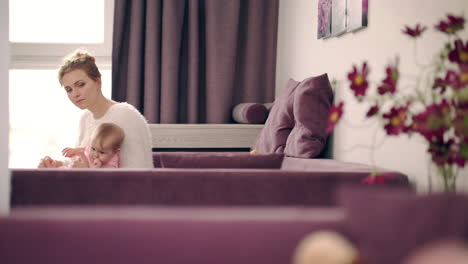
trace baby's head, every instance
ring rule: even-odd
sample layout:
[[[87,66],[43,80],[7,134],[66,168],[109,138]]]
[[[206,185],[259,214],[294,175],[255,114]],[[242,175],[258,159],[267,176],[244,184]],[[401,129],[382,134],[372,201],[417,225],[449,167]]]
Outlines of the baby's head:
[[[349,264],[364,263],[360,257],[358,250],[354,246],[353,244],[342,235],[336,232],[329,230],[320,230],[312,233],[306,236],[299,244],[295,251],[293,260],[293,264]]]
[[[91,143],[90,159],[94,163],[99,162],[97,163],[103,164],[107,163],[114,155],[120,152],[120,148],[123,142],[125,137],[124,132],[120,127],[112,123],[102,123],[94,131]]]

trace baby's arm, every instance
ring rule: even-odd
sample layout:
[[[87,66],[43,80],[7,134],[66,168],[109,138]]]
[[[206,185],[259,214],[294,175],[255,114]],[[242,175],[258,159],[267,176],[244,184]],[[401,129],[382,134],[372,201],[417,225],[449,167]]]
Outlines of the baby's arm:
[[[72,157],[80,155],[82,153],[84,153],[84,148],[64,148],[62,151],[63,156],[68,157]]]
[[[90,167],[86,156],[85,156],[84,152],[83,152],[79,154],[79,159],[72,162],[72,168],[88,168]]]

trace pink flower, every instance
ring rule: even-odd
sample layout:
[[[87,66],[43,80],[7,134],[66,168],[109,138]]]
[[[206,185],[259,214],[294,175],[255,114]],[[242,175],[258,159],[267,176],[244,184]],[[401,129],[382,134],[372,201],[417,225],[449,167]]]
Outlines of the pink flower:
[[[374,105],[370,108],[366,114],[367,119],[368,118],[371,117],[375,115],[379,112],[379,108],[378,104],[376,104]]]
[[[399,73],[398,69],[399,59],[397,58],[394,65],[391,64],[387,66],[386,71],[386,76],[379,87],[378,88],[378,93],[381,95],[388,93],[393,94],[396,92],[396,88],[397,82],[399,78]]]
[[[463,105],[465,106],[460,106],[453,121],[453,125],[455,130],[456,135],[458,135],[461,139],[463,141],[468,144],[468,105]]]
[[[442,32],[451,35],[449,34],[454,34],[458,31],[463,29],[465,20],[462,16],[459,17],[449,14],[448,13],[447,18],[449,20],[443,21],[441,21],[434,27],[438,30]]]
[[[396,174],[391,172],[387,172],[385,173],[373,173],[363,179],[362,179],[361,183],[367,184],[369,185],[373,185],[377,184],[382,185],[388,183],[386,182],[395,178]]]
[[[398,135],[401,133],[405,132],[405,122],[407,114],[407,106],[397,108],[393,107],[391,108],[389,113],[383,114],[382,118],[387,119],[386,125],[384,127],[388,135]]]
[[[459,150],[456,154],[454,158],[454,163],[455,163],[460,167],[464,167],[468,160],[468,144],[466,141],[460,143]]]
[[[449,84],[445,79],[440,78],[436,78],[432,87],[433,89],[437,90],[439,87],[440,91],[440,94],[443,94],[446,90],[446,89]]]
[[[344,104],[345,103],[341,102],[336,106],[337,105],[332,105],[330,108],[329,116],[328,120],[327,131],[326,129],[327,134],[332,132],[334,128],[337,123],[341,118],[343,114],[343,108]]]
[[[450,107],[449,103],[445,99],[439,104],[433,104],[426,107],[425,111],[413,117],[413,125],[412,127],[414,131],[418,132],[425,137],[428,141],[432,141],[436,138],[442,138],[444,133],[449,127],[448,119],[449,117]]]
[[[421,26],[422,25],[418,24],[413,28],[411,28],[407,26],[406,25],[404,30],[402,30],[403,33],[411,37],[416,38],[420,36],[427,28],[426,26],[421,27]]]
[[[464,73],[459,73],[452,70],[447,70],[446,74],[444,79],[438,78],[435,79],[433,86],[434,89],[440,88],[441,89],[440,93],[443,94],[448,86],[449,86],[456,90],[459,90],[466,87],[468,84],[468,72]]]
[[[365,95],[368,88],[368,84],[367,77],[369,72],[366,61],[365,63],[364,61],[361,72],[360,72],[354,64],[353,68],[353,72],[348,73],[348,79],[351,83],[351,86],[350,86],[354,93],[357,98],[360,99]]]
[[[453,139],[445,140],[441,137],[432,140],[429,145],[428,152],[431,154],[432,160],[435,164],[439,166],[443,166],[447,164],[452,164],[455,162],[457,154],[457,147]]]
[[[456,39],[454,45],[454,49],[450,51],[449,56],[449,60],[452,62],[457,63],[461,63],[465,64],[468,63],[468,40],[465,45],[462,40],[458,39]]]
[[[369,69],[366,61],[360,68],[353,64],[353,69],[348,73],[347,77],[350,82],[350,87],[359,102],[371,103],[366,113],[366,117],[377,117],[388,135],[398,135],[406,133],[410,136],[417,133],[423,137],[428,145],[427,150],[430,154],[432,161],[438,168],[438,172],[442,178],[446,190],[455,190],[455,181],[458,171],[457,167],[464,167],[468,160],[468,42],[465,36],[461,37],[460,31],[464,28],[465,17],[448,14],[435,26],[436,30],[447,34],[449,39],[456,39],[452,42],[445,44],[430,65],[426,67],[414,78],[415,82],[410,82],[407,89],[401,91],[401,78],[405,76],[400,71],[398,58],[393,62],[386,65],[384,78],[377,84],[376,91],[367,96],[371,81],[368,77]],[[405,26],[402,32],[412,38],[419,38],[428,28],[417,23],[414,27]],[[372,174],[361,181],[367,184],[385,184],[386,178]],[[377,143],[373,142],[371,147],[375,147]]]

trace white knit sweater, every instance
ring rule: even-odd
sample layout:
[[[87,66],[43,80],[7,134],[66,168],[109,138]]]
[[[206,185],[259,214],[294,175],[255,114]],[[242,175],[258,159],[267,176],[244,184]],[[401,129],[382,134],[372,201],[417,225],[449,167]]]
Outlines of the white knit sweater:
[[[153,168],[151,134],[146,120],[135,107],[127,103],[118,103],[111,106],[105,114],[100,119],[95,119],[89,110],[85,110],[81,117],[79,125],[79,135],[77,145],[77,147],[84,147],[90,145],[92,133],[97,126],[102,123],[113,123],[119,126],[124,130],[125,138],[120,150],[120,168]]]

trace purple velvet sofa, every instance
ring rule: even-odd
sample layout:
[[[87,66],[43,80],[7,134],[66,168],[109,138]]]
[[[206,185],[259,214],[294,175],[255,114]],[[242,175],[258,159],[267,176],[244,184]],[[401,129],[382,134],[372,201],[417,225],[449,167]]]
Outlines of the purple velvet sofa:
[[[362,180],[373,172],[373,168],[367,165],[338,161],[330,159],[306,159],[285,157],[281,154],[253,155],[246,153],[154,153],[155,169],[147,170],[141,169],[95,170],[83,169],[79,170],[49,169],[12,169],[12,206],[53,205],[167,205],[221,205],[302,206],[329,206],[334,204],[333,193],[334,189],[341,184],[350,183],[360,184]],[[401,186],[403,188],[410,188],[408,178],[401,173],[393,172],[393,177],[387,181],[387,185]],[[377,169],[381,172],[391,172],[384,169]]]
[[[445,238],[468,239],[468,210],[466,197],[451,194],[420,196],[413,192],[405,175],[395,171],[385,186],[366,186],[360,182],[374,170],[370,166],[327,159],[305,159],[285,157],[279,154],[255,155],[244,153],[154,153],[155,169],[81,170],[47,169],[12,169],[12,208],[10,216],[0,217],[0,263],[170,263],[236,263],[279,264],[290,263],[297,244],[309,233],[320,230],[333,230],[344,235],[354,243],[370,263],[398,263],[412,251],[427,242]]]

